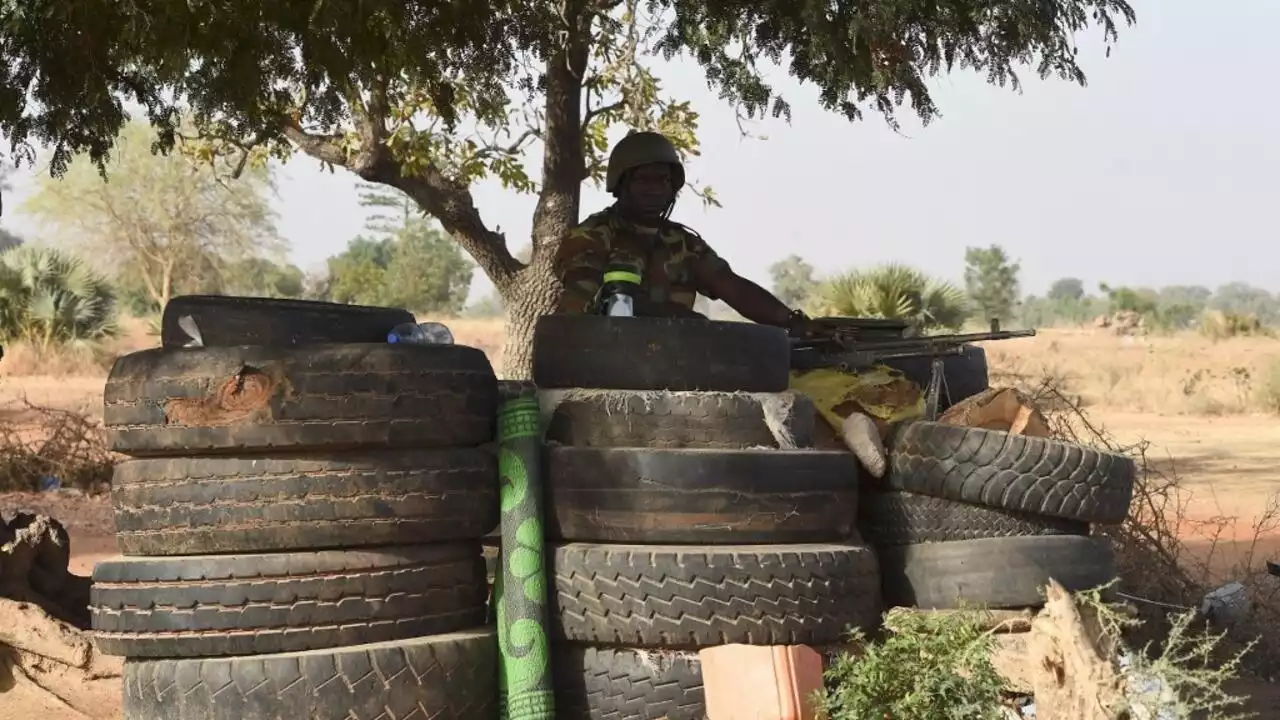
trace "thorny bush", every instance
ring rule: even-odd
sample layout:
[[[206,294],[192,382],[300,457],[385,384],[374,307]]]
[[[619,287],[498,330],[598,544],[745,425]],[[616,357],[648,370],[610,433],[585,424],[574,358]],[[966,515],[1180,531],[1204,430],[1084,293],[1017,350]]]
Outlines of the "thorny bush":
[[[1045,414],[1055,437],[1132,457],[1137,467],[1133,500],[1127,520],[1119,526],[1095,526],[1094,532],[1112,538],[1121,597],[1138,609],[1137,621],[1124,629],[1129,646],[1157,649],[1177,630],[1182,614],[1199,607],[1206,594],[1229,581],[1238,581],[1248,589],[1250,608],[1244,619],[1224,628],[1227,636],[1215,646],[1215,659],[1226,662],[1257,640],[1239,668],[1247,675],[1268,680],[1280,674],[1280,583],[1266,574],[1265,557],[1258,556],[1259,540],[1280,530],[1280,492],[1272,496],[1263,512],[1250,523],[1247,548],[1224,573],[1211,567],[1211,562],[1242,521],[1236,517],[1216,517],[1205,521],[1192,518],[1188,512],[1194,492],[1180,483],[1174,464],[1155,465],[1148,454],[1150,447],[1146,440],[1126,445],[1090,419],[1062,377],[1032,377],[1014,372],[992,373],[992,385],[1014,387],[1026,393]],[[1188,539],[1204,544],[1210,551],[1198,554],[1190,552]]]
[[[108,449],[101,426],[92,418],[81,412],[34,405],[24,399],[20,409],[0,409],[0,491],[38,491],[46,478],[58,479],[64,488],[75,488],[90,494],[98,494],[109,489],[114,465],[117,459]],[[6,415],[23,415],[21,423],[11,421]]]

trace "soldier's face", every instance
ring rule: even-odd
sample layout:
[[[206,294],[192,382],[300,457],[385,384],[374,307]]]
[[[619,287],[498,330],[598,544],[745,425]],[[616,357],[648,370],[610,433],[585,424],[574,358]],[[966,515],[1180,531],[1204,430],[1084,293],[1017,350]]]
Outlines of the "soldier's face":
[[[672,169],[668,164],[658,163],[638,167],[633,170],[623,189],[624,200],[635,210],[647,215],[658,215],[664,211],[674,198]]]

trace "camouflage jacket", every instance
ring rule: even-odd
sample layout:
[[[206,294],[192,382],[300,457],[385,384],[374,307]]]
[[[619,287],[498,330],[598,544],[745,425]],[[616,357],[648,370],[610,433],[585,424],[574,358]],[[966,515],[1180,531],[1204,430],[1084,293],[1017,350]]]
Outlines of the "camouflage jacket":
[[[706,286],[705,279],[730,270],[728,263],[715,253],[698,234],[678,223],[664,220],[655,226],[640,225],[620,216],[612,207],[592,215],[567,233],[554,260],[554,270],[564,289],[557,312],[563,314],[589,313],[607,266],[616,263],[633,265],[641,271],[643,292],[652,303],[670,304],[692,310],[698,293],[714,300],[719,298]]]

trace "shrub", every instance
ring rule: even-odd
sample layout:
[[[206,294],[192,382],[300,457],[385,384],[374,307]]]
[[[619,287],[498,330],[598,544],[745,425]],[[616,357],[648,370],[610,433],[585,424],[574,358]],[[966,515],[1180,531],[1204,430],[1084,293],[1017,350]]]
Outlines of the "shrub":
[[[115,294],[107,280],[77,256],[54,249],[23,245],[0,253],[0,338],[9,341],[25,342],[42,352],[61,345],[99,342],[117,333]]]

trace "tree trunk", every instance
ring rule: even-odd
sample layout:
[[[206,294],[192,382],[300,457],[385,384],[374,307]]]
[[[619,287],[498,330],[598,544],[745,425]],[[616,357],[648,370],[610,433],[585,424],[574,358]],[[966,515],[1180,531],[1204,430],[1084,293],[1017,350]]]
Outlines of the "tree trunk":
[[[541,189],[533,220],[533,246],[529,264],[517,273],[506,286],[497,286],[507,307],[502,374],[508,380],[530,380],[532,375],[533,329],[538,317],[554,310],[562,288],[552,272],[552,260],[564,235],[578,221],[581,184],[585,178],[583,144],[583,84],[588,63],[592,17],[580,0],[573,0],[565,5],[562,13],[569,26],[566,46],[550,57],[546,66],[547,87],[546,91],[544,147]]]
[[[551,264],[548,255],[536,256],[534,261],[516,275],[507,291],[503,295],[505,307],[505,335],[502,349],[501,378],[509,380],[532,380],[533,332],[538,317],[554,311],[560,292],[560,287],[551,270]]]

